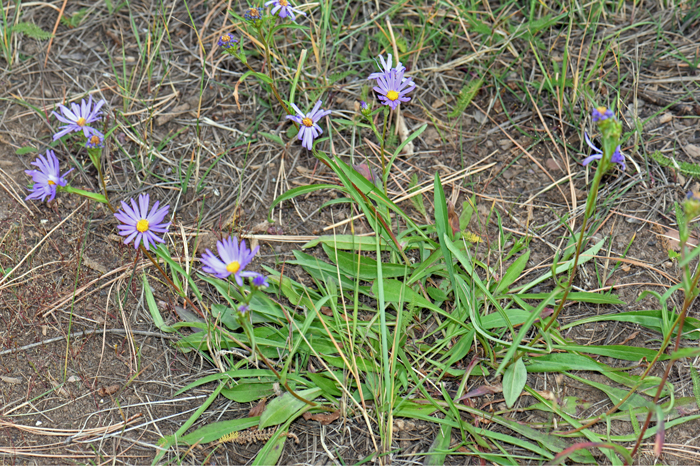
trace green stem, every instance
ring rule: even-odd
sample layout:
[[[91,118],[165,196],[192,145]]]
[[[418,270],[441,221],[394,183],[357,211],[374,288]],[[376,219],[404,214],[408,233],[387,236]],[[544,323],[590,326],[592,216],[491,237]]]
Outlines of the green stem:
[[[677,319],[678,325],[677,337],[674,348],[674,352],[678,351],[683,328],[688,309],[696,297],[695,291],[700,279],[700,270],[695,273],[690,285],[689,290],[684,290],[685,296],[682,311]],[[659,385],[653,401],[654,404],[657,404],[672,367],[673,367],[676,360],[671,360],[666,367],[664,374]],[[652,415],[652,411],[648,411],[647,417],[631,454],[634,457],[641,443],[643,436],[647,429],[651,420]],[[685,239],[681,239],[681,255],[682,261],[685,257],[686,249]],[[669,332],[669,337],[672,335],[675,324]],[[688,273],[688,266],[686,264],[684,274]]]
[[[380,152],[382,167],[382,175],[384,194],[387,195],[387,177],[385,177],[386,168],[385,155],[385,141],[387,126],[388,122],[389,112],[385,112],[384,126],[382,135]]]
[[[577,242],[574,261],[572,269],[562,297],[548,322],[542,329],[538,331],[532,342],[536,342],[541,336],[545,332],[554,324],[564,305],[573,286],[573,281],[575,277],[586,231],[590,217],[594,214],[597,200],[597,196],[601,180],[612,154],[606,154],[602,159],[595,173],[591,189],[588,196],[579,238]],[[522,351],[516,355],[515,360],[522,357],[526,352]]]
[[[266,40],[265,41],[264,35],[260,29],[258,29],[260,39],[263,45],[265,53],[266,66],[267,74],[271,81],[270,85],[274,95],[287,114],[291,114],[289,109],[281,98],[274,83],[274,79],[272,75],[271,61],[269,47]],[[251,71],[255,71],[249,66],[246,61],[246,64]]]

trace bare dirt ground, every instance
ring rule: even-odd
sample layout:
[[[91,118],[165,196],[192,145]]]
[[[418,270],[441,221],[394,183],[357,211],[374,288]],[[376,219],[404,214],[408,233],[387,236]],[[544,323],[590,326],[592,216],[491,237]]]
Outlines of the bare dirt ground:
[[[173,306],[183,306],[145,262],[117,239],[114,216],[99,205],[64,195],[51,203],[25,202],[27,179],[24,173],[37,153],[17,154],[18,149],[29,145],[43,152],[52,132],[47,116],[55,104],[89,91],[122,114],[114,134],[121,147],[111,147],[106,170],[113,201],[147,190],[178,213],[170,246],[181,258],[191,258],[229,231],[262,234],[314,236],[355,214],[346,208],[317,208],[335,194],[323,192],[288,202],[273,212],[274,225],[265,224],[268,206],[286,188],[338,180],[296,143],[281,149],[258,132],[285,133],[256,84],[241,85],[240,111],[231,93],[244,67],[211,51],[230,2],[196,2],[187,9],[177,1],[165,4],[170,45],[157,60],[169,63],[167,76],[157,67],[152,80],[139,81],[143,70],[125,87],[114,71],[132,73],[141,63],[131,23],[142,32],[160,12],[148,2],[133,2],[111,16],[103,5],[95,6],[83,24],[71,29],[59,23],[47,61],[48,42],[20,36],[17,40],[20,60],[1,75],[0,164],[0,267],[17,269],[0,287],[0,454],[5,465],[76,464],[151,464],[159,437],[174,433],[212,392],[207,384],[176,396],[177,390],[205,375],[218,372],[193,352],[183,354],[154,326],[145,305],[140,276],[146,270],[165,320],[172,323],[180,320]],[[420,181],[430,180],[436,170],[445,176],[486,158],[496,166],[444,188],[457,206],[476,193],[478,213],[469,228],[484,238],[497,238],[495,224],[481,224],[494,208],[514,235],[532,235],[530,268],[548,268],[566,233],[560,217],[574,211],[580,217],[590,175],[576,162],[582,160],[580,131],[543,97],[532,99],[513,84],[513,93],[484,87],[462,117],[448,122],[446,115],[468,69],[460,65],[431,74],[404,115],[410,128],[432,123],[416,142],[413,156],[399,159],[391,190],[406,191],[408,175],[416,173]],[[638,119],[657,115],[644,126],[646,149],[629,140],[627,173],[617,172],[605,178],[603,197],[612,208],[595,235],[613,238],[606,253],[581,268],[576,286],[583,290],[611,289],[628,304],[618,311],[658,308],[653,296],[637,301],[642,288],[662,291],[679,280],[679,269],[667,252],[673,248],[673,204],[690,189],[700,191],[697,180],[644,157],[646,153],[675,147],[678,160],[700,164],[698,71],[666,56],[637,69],[625,63],[617,75],[636,72],[619,90],[601,83],[597,93],[619,93],[619,109],[628,131]],[[326,426],[300,419],[291,426],[300,443],[287,443],[281,464],[358,463],[374,452],[363,424],[351,418]],[[575,328],[566,336],[581,344],[645,345],[661,336],[631,324],[600,323]],[[226,465],[250,463],[261,443],[171,452],[165,459],[190,464]],[[413,420],[396,428],[396,463],[421,463],[439,427]],[[592,404],[585,416],[599,415],[611,406],[603,393],[570,378],[536,374],[527,381],[533,388],[578,397]],[[695,421],[670,429],[665,436],[669,449],[660,461],[667,464],[698,464],[700,457],[682,448],[699,444],[700,423]],[[254,404],[238,404],[221,397],[204,413],[193,428],[212,421],[245,417]],[[74,186],[96,191],[95,171],[74,148],[60,148],[64,161],[73,153]],[[279,268],[300,244],[261,240],[259,262]],[[349,77],[333,87],[326,105],[353,115],[355,82]],[[61,1],[49,7],[27,7],[23,19],[52,32]],[[681,397],[693,396],[689,368],[678,365],[670,379]],[[604,312],[598,307],[573,304],[561,317],[562,324]],[[532,60],[522,60],[507,86],[527,75],[532,83],[544,79]],[[672,12],[651,7],[637,10],[637,18],[659,16],[662,29],[676,23]],[[635,35],[637,55],[653,54],[652,30]],[[696,22],[674,41],[679,44],[700,41],[700,23]],[[422,56],[417,68],[430,68],[455,58]],[[505,409],[499,394],[479,399],[475,404]],[[612,435],[631,433],[630,423],[614,421],[609,428]],[[545,38],[552,53],[561,55],[564,44],[554,36]],[[610,31],[623,30],[630,18],[611,17]],[[655,463],[648,443],[637,460],[645,465]],[[477,463],[477,458],[448,456],[448,464]],[[304,283],[302,270],[287,266],[288,275]],[[88,6],[68,1],[66,15]],[[614,268],[616,272],[601,286],[597,276]],[[357,220],[354,232],[369,232],[369,226]],[[532,292],[548,291],[553,284],[544,282]],[[622,367],[622,362],[602,357],[603,363]],[[343,224],[335,232],[348,234],[351,224]],[[359,39],[353,39],[347,48],[357,51]],[[426,197],[428,216],[432,215],[431,197]],[[420,217],[408,201],[402,207]],[[625,263],[610,260],[626,252]],[[689,315],[700,317],[697,302]],[[522,397],[521,408],[536,402]],[[605,423],[593,429],[605,435]],[[190,161],[194,170],[184,181]],[[201,36],[206,49],[197,48]]]

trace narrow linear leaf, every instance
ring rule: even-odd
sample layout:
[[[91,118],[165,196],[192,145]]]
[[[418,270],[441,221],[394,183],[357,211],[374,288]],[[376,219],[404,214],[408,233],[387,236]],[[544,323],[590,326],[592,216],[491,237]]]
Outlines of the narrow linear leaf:
[[[164,332],[175,332],[174,328],[168,325],[166,325],[160,313],[148,282],[145,272],[142,276],[142,280],[145,298],[150,313],[154,323],[157,328]]]
[[[275,199],[269,209],[269,212],[280,203],[283,201],[302,195],[316,191],[324,189],[335,189],[343,191],[343,188],[337,185],[325,184],[312,184],[314,185],[309,185],[295,188],[287,191]]]

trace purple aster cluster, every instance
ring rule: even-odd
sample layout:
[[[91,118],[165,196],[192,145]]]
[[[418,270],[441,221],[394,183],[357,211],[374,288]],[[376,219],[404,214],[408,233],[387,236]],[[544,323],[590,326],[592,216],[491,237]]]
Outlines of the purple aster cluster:
[[[26,200],[35,199],[39,199],[43,202],[48,196],[50,202],[55,198],[57,186],[65,187],[67,183],[65,176],[74,169],[71,169],[63,175],[60,175],[59,162],[53,150],[47,150],[46,155],[38,157],[31,165],[37,166],[39,170],[32,170],[24,171],[33,178],[34,184],[31,189],[31,193],[26,198]]]
[[[322,118],[331,114],[331,110],[321,110],[322,101],[319,99],[309,114],[304,114],[293,102],[291,105],[297,115],[287,115],[286,118],[295,122],[299,125],[298,139],[302,141],[302,146],[311,151],[314,139],[315,139],[324,132],[317,123]]]
[[[389,105],[393,111],[402,102],[408,102],[412,99],[407,95],[413,91],[416,87],[411,78],[404,76],[405,68],[399,61],[396,67],[392,67],[393,59],[392,55],[388,54],[386,61],[380,54],[379,59],[382,71],[370,74],[368,79],[375,79],[378,85],[373,88],[378,94],[378,98],[383,105]]]
[[[244,277],[256,278],[261,275],[255,272],[245,271],[246,266],[248,266],[260,248],[257,246],[251,250],[247,248],[245,240],[241,240],[240,245],[236,236],[228,238],[217,242],[217,249],[219,256],[214,255],[208,248],[202,256],[201,260],[204,265],[203,270],[219,278],[224,279],[232,275],[239,286],[242,286]]]
[[[86,147],[91,149],[96,148],[104,148],[104,135],[94,129],[87,138],[86,143]]]
[[[122,201],[122,209],[113,214],[121,223],[118,227],[120,235],[126,237],[124,244],[130,244],[133,240],[136,250],[142,242],[147,251],[157,242],[162,243],[166,242],[156,234],[162,234],[167,232],[170,222],[162,223],[169,210],[169,204],[159,209],[159,201],[156,201],[149,212],[150,198],[148,194],[141,194],[137,203],[131,198],[131,206]]]
[[[238,39],[237,41],[232,35],[228,34],[224,34],[222,35],[221,35],[217,43],[218,46],[222,48],[227,49],[231,47],[236,43],[238,43]]]
[[[255,22],[261,20],[262,18],[262,8],[258,7],[253,7],[248,9],[247,9],[245,13],[244,14],[244,18],[249,21]]]
[[[587,133],[584,133],[585,140],[589,147],[593,150],[593,154],[592,154],[583,160],[582,165],[585,166],[594,160],[600,160],[603,156],[603,152],[597,147],[593,144]],[[625,158],[621,151],[619,144],[615,150],[611,159],[611,163],[612,162],[619,165],[622,171],[626,170]]]
[[[604,107],[596,107],[592,112],[592,119],[595,123],[609,119],[614,117],[613,111]]]
[[[89,139],[92,134],[96,133],[101,136],[100,132],[88,125],[99,119],[102,115],[101,108],[106,102],[102,99],[93,106],[92,96],[89,96],[88,102],[82,99],[80,105],[76,103],[71,103],[69,108],[63,105],[58,105],[59,113],[53,112],[54,116],[65,125],[60,128],[60,131],[53,135],[54,142],[69,133],[82,131],[85,137]]]
[[[296,18],[295,13],[305,16],[305,13],[292,6],[289,0],[271,0],[267,2],[266,1],[265,6],[273,6],[271,13],[272,15],[276,15],[283,19],[289,17],[294,22]]]
[[[262,275],[263,274],[257,274],[252,281],[254,286],[260,288],[265,287],[269,287],[269,284],[267,280],[267,277]]]

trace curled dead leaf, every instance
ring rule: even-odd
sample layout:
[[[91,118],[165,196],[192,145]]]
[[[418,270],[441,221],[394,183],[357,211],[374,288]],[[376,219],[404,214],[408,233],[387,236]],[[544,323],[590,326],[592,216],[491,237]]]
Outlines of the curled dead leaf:
[[[112,395],[119,391],[121,387],[119,384],[116,384],[100,388],[97,392],[98,396],[103,397],[108,395]]]
[[[323,425],[327,425],[338,419],[340,416],[340,412],[341,411],[337,410],[329,414],[325,413],[312,414],[308,412],[304,412],[303,416],[305,420],[312,420],[317,421]]]
[[[248,417],[253,417],[260,416],[266,408],[266,404],[267,398],[262,398],[258,403],[258,404],[249,411]]]
[[[456,213],[455,208],[452,202],[448,202],[447,206],[448,210],[448,221],[452,230],[453,235],[456,235],[460,230],[459,216]]]

